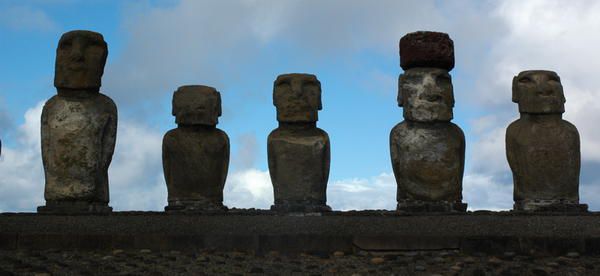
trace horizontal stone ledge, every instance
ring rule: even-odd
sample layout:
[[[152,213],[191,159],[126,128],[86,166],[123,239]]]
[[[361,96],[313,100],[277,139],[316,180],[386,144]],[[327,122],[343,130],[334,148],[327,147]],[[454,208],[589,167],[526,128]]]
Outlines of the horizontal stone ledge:
[[[141,249],[164,250],[197,250],[210,249],[226,251],[233,250],[253,251],[259,254],[273,250],[285,253],[349,251],[361,250],[376,251],[424,250],[457,249],[469,252],[484,252],[491,253],[511,251],[528,253],[532,251],[553,254],[575,251],[585,254],[600,254],[600,213],[560,214],[534,214],[510,212],[470,212],[462,214],[405,214],[388,211],[333,212],[321,214],[299,214],[281,215],[267,211],[234,211],[227,213],[195,214],[168,214],[161,212],[114,212],[108,215],[45,215],[30,213],[0,213],[0,249]]]

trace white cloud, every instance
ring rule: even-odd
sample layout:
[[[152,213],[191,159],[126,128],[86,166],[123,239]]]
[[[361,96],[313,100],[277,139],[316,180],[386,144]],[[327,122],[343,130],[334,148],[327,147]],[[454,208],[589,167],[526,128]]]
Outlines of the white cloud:
[[[351,210],[374,209],[381,209],[396,210],[396,194],[397,186],[393,174],[389,173],[383,173],[377,176],[369,178],[357,178],[334,181],[329,184],[327,192],[328,200],[328,205],[335,210]]]
[[[25,114],[25,122],[18,128],[16,146],[13,148],[3,145],[0,161],[0,203],[0,212],[23,211],[34,211],[36,207],[43,204],[44,180],[40,149],[40,119],[43,102],[40,102],[34,107],[27,110]]]
[[[230,208],[234,207],[239,208],[246,208],[269,209],[273,202],[273,190],[268,171],[262,171],[255,169],[248,169],[242,171],[234,172],[229,174],[224,190],[224,204]]]
[[[30,31],[51,32],[59,29],[58,24],[53,20],[43,11],[27,6],[9,6],[0,11],[0,25],[16,31]]]
[[[495,211],[502,210],[508,210],[512,209],[513,200],[512,189],[512,183],[499,182],[488,174],[466,174],[463,179],[463,202],[468,203],[468,210],[491,210]]]
[[[109,188],[111,199],[111,206],[116,210],[162,210],[167,203],[167,195],[166,186],[162,172],[162,134],[145,124],[134,121],[120,121],[118,127],[116,148],[109,171]]]
[[[235,153],[231,155],[231,162],[235,170],[243,170],[253,168],[257,157],[259,148],[256,137],[253,133],[246,133],[238,136],[233,146],[237,149]]]

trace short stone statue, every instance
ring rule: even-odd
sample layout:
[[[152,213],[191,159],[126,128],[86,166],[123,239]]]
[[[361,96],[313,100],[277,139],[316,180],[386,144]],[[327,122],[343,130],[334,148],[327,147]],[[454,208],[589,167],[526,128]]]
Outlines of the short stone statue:
[[[520,118],[509,125],[506,132],[506,151],[508,162],[513,173],[514,189],[514,209],[528,211],[587,211],[587,205],[579,203],[580,145],[579,134],[575,126],[563,119],[565,98],[559,76],[553,71],[532,70],[522,72],[513,78],[513,101],[519,105]]]
[[[274,86],[273,98],[277,113],[279,127],[272,131],[268,138],[268,160],[270,176],[274,189],[274,204],[270,209],[282,212],[316,212],[331,211],[330,207],[326,205],[326,192],[330,163],[330,144],[328,134],[315,126],[318,119],[318,110],[322,110],[321,97],[321,86],[315,75],[306,74],[285,74],[277,77]]]
[[[46,205],[38,207],[38,212],[61,213],[104,213],[113,210],[109,206],[108,171],[115,145],[117,126],[117,108],[110,98],[99,92],[102,76],[108,53],[107,45],[101,34],[90,31],[70,31],[61,36],[57,50],[54,84],[58,93],[45,103],[41,117],[41,138],[42,156],[45,174],[45,193]]]
[[[172,104],[172,113],[175,117],[178,127],[167,132],[164,137],[162,151],[164,175],[168,191],[168,204],[165,208],[166,211],[216,211],[227,209],[223,204],[223,191],[228,171],[230,151],[229,138],[225,132],[217,128],[218,118],[221,114],[221,99],[220,94],[215,88],[199,85],[180,86],[174,93]]]
[[[453,88],[449,72],[454,66],[454,55],[453,42],[447,34],[434,32],[415,32],[405,35],[400,41],[400,52],[401,66],[405,72],[399,76],[398,106],[403,107],[404,121],[396,125],[390,133],[390,148],[392,165],[397,184],[397,210],[412,212],[435,212],[466,211],[467,204],[462,203],[462,181],[464,168],[465,140],[462,130],[452,122],[454,101]]]

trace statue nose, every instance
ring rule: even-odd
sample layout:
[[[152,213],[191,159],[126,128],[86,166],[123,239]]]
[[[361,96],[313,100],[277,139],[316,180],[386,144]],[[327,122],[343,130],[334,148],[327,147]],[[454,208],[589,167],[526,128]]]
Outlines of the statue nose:
[[[544,83],[538,85],[537,90],[537,94],[547,96],[553,94],[553,92],[552,88],[548,85]]]
[[[83,51],[79,45],[73,45],[76,46],[72,48],[70,55],[71,60],[74,61],[83,61],[84,59]]]

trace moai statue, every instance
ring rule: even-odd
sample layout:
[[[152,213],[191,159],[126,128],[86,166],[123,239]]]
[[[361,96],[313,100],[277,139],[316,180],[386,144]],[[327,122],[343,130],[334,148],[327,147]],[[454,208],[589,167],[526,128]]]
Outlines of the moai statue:
[[[399,76],[398,106],[403,107],[403,116],[405,120],[394,127],[390,134],[390,148],[392,165],[397,184],[397,210],[412,212],[433,212],[466,211],[467,204],[462,203],[462,181],[464,168],[465,140],[462,130],[456,125],[450,122],[453,117],[453,109],[454,103],[453,88],[449,72],[454,66],[454,55],[453,42],[447,34],[435,32],[416,32],[405,35],[400,41],[400,60],[404,73]]]
[[[559,76],[553,71],[532,70],[522,72],[513,78],[512,99],[519,106],[520,118],[509,125],[506,134],[506,151],[508,162],[513,173],[515,210],[534,211],[587,211],[587,204],[579,204],[580,143],[578,131],[574,125],[562,119],[564,108],[565,99]]]
[[[45,195],[46,205],[38,207],[38,212],[49,213],[103,213],[113,211],[109,206],[108,171],[115,145],[117,126],[117,109],[113,101],[105,95],[100,93],[101,79],[108,53],[107,45],[100,33],[78,30],[65,33],[60,39],[57,50],[54,85],[57,89],[57,94],[47,101],[43,108],[41,118],[41,138],[42,156],[45,174]]]
[[[229,138],[225,132],[217,128],[218,118],[221,114],[221,99],[220,94],[215,88],[199,85],[180,86],[174,93],[172,104],[172,113],[175,117],[178,127],[167,132],[163,139],[162,153],[164,174],[168,191],[168,204],[165,208],[166,211],[217,211],[227,209],[223,204],[223,191],[228,171],[230,151]]]
[[[318,119],[318,110],[322,110],[321,99],[321,84],[313,74],[285,74],[277,77],[274,84],[273,100],[276,108],[279,127],[272,131],[268,138],[268,159],[270,176],[274,189],[274,204],[270,209],[281,212],[316,212],[331,211],[330,207],[326,205],[326,190],[329,173],[330,161],[330,144],[328,134],[315,126]]]

